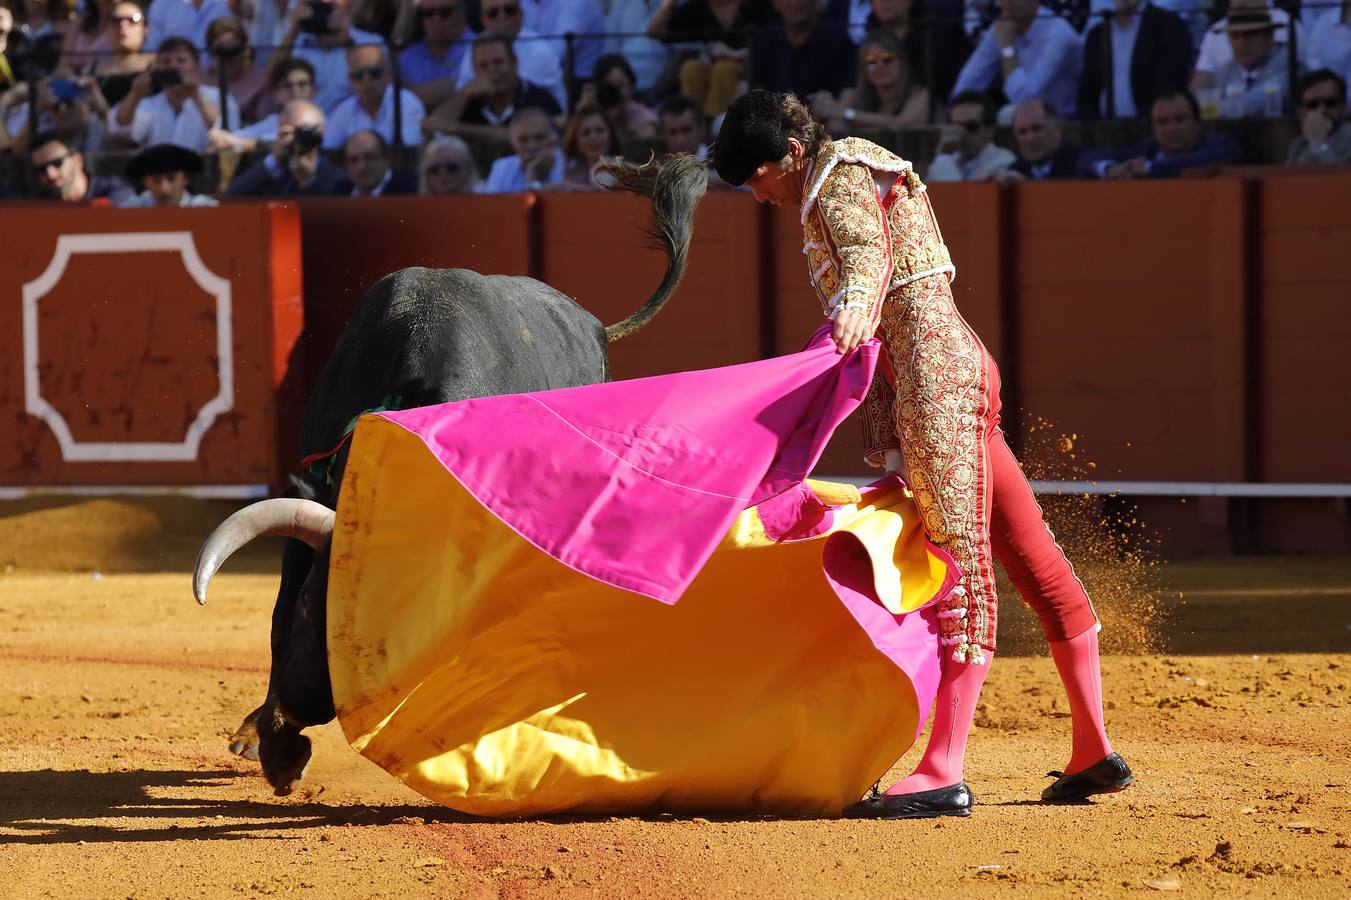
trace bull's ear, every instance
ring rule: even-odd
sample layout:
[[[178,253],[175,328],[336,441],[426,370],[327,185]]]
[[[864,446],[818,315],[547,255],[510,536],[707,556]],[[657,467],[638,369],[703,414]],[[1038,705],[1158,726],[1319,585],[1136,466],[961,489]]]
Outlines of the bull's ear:
[[[855,485],[809,479],[805,483],[821,502],[829,506],[842,506],[860,503],[862,499],[859,489]]]

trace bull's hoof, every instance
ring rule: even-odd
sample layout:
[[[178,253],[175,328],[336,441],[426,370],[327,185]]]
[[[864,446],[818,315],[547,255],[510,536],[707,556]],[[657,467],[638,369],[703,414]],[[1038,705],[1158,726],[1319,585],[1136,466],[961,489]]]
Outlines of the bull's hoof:
[[[259,740],[257,724],[258,718],[264,707],[259,707],[247,716],[229,739],[229,753],[253,761],[259,761]]]
[[[278,729],[261,734],[260,755],[264,775],[277,796],[287,796],[304,777],[312,757],[312,745],[310,739],[293,726],[285,724]]]

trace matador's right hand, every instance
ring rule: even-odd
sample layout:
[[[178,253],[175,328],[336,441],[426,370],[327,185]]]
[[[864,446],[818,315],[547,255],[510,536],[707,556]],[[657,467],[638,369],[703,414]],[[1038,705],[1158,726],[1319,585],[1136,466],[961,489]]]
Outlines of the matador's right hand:
[[[866,318],[853,310],[847,309],[839,312],[835,318],[832,336],[839,354],[849,354],[861,344],[871,339],[873,335],[874,327]]]

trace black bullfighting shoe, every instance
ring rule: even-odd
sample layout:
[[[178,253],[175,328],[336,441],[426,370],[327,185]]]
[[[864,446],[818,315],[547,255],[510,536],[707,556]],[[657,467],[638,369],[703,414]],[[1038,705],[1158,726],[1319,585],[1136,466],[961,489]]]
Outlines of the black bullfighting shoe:
[[[972,814],[973,798],[967,784],[963,781],[954,785],[927,791],[895,795],[882,794],[873,789],[867,797],[845,808],[842,813],[842,817],[854,819],[915,819],[945,816],[968,816]]]
[[[1132,784],[1134,779],[1130,768],[1121,756],[1114,752],[1096,764],[1074,775],[1066,775],[1057,771],[1049,772],[1049,776],[1057,777],[1056,781],[1044,790],[1041,798],[1043,803],[1068,803],[1081,801],[1093,795],[1118,792]]]

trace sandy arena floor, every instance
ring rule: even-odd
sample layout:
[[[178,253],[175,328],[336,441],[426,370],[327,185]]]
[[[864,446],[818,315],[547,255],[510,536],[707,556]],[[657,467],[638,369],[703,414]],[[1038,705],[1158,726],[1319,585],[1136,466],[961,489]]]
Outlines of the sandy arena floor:
[[[901,822],[645,817],[594,821],[490,822],[470,820],[424,801],[347,748],[334,724],[320,730],[307,785],[287,799],[275,799],[252,765],[228,756],[224,740],[265,687],[268,618],[275,587],[274,551],[264,548],[231,562],[204,610],[191,601],[186,569],[205,528],[229,507],[182,502],[52,501],[0,505],[0,864],[6,897],[204,897],[301,893],[325,896],[885,896],[928,892],[1067,896],[1178,892],[1189,895],[1348,897],[1351,889],[1351,559],[1236,561],[1172,564],[1157,574],[1172,592],[1149,608],[1151,638],[1111,644],[1119,651],[1152,643],[1160,652],[1118,652],[1103,659],[1109,729],[1140,780],[1127,792],[1074,808],[1042,807],[1035,799],[1068,750],[1069,718],[1053,668],[1008,602],[1010,637],[991,674],[970,746],[967,775],[981,805],[971,819]],[[1128,634],[1144,608],[1097,591],[1108,633]]]

